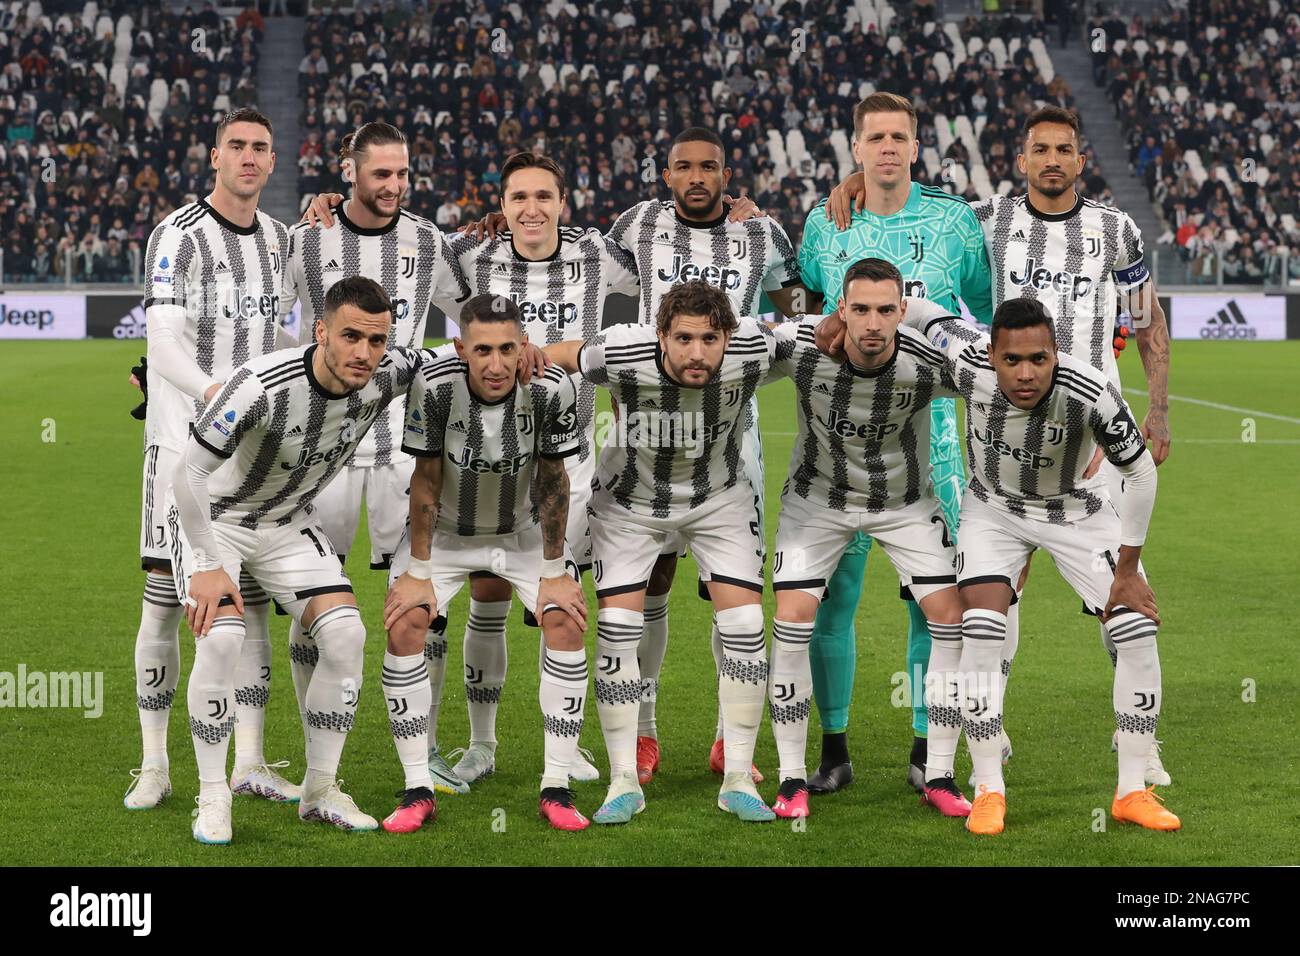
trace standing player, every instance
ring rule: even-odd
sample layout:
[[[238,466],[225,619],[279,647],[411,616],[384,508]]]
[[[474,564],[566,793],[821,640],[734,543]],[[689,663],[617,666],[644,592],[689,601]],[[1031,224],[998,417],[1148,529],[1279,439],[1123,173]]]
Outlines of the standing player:
[[[1016,161],[1027,182],[1028,194],[1017,197],[996,195],[973,205],[992,264],[994,303],[1019,296],[1041,300],[1054,319],[1056,338],[1062,351],[1104,372],[1117,389],[1121,383],[1111,341],[1119,303],[1137,319],[1137,341],[1146,376],[1150,404],[1141,428],[1158,467],[1169,453],[1168,395],[1169,339],[1166,319],[1158,300],[1155,283],[1145,265],[1140,230],[1123,211],[1084,199],[1074,189],[1087,160],[1080,149],[1078,117],[1071,111],[1048,105],[1030,114],[1024,126],[1022,150]],[[834,191],[831,204],[837,223],[846,225],[850,205],[862,195],[861,177],[856,174]],[[1119,502],[1124,486],[1119,474],[1098,452],[1085,475],[1090,478],[1098,466],[1106,476],[1112,501]],[[1153,740],[1145,769],[1147,783],[1169,785],[1171,781],[1161,762],[1159,742]],[[1008,677],[1018,642],[1016,629],[1009,620],[1003,671]],[[1114,665],[1115,652],[1103,623],[1102,639]],[[1028,564],[1017,581],[1017,599],[1028,574]]]
[[[717,806],[748,821],[770,820],[775,816],[756,792],[750,771],[768,674],[761,602],[764,549],[740,455],[748,401],[771,367],[774,339],[752,318],[735,319],[728,297],[706,281],[691,281],[669,291],[659,303],[656,326],[615,325],[588,343],[566,342],[549,346],[546,353],[560,366],[610,390],[619,415],[618,432],[602,450],[592,501],[593,574],[599,603],[596,688],[598,712],[610,759],[611,783],[605,802],[592,818],[599,823],[626,823],[646,805],[637,771],[636,735],[642,684],[637,649],[641,639],[646,590],[653,566],[670,536],[679,535],[697,557],[715,609],[723,650],[718,682],[726,766]]]
[[[848,231],[836,231],[827,202],[818,203],[807,219],[799,258],[805,285],[825,298],[823,308],[832,312],[847,269],[862,258],[877,257],[893,263],[903,274],[906,294],[935,301],[956,314],[961,299],[982,324],[991,321],[990,275],[980,226],[968,204],[958,197],[911,181],[910,170],[918,155],[917,115],[910,100],[884,92],[869,95],[854,108],[853,150],[866,184],[865,208],[854,213]],[[813,793],[832,793],[852,781],[852,765],[847,745],[847,728],[856,661],[855,620],[871,539],[859,533],[830,581],[829,598],[819,609],[810,652],[816,700],[824,730],[820,767],[808,784]],[[962,487],[962,474],[954,401],[946,398],[933,401],[929,456],[931,479],[949,528],[956,531]],[[923,611],[909,599],[908,667],[914,734],[907,781],[919,792],[925,791],[927,714],[923,688],[932,640]]]
[[[1181,823],[1144,784],[1144,768],[1161,710],[1161,680],[1156,638],[1160,618],[1155,598],[1141,573],[1139,559],[1156,496],[1156,469],[1143,437],[1117,387],[1092,365],[1056,350],[1052,317],[1040,300],[1015,297],[998,306],[989,338],[956,317],[928,319],[910,312],[906,320],[945,354],[949,372],[966,402],[969,484],[963,498],[957,569],[963,604],[962,643],[958,682],[943,685],[943,707],[960,713],[974,763],[976,795],[966,825],[972,833],[995,834],[1003,831],[1006,805],[999,746],[1003,696],[1002,647],[1014,581],[1032,551],[1043,548],[1085,604],[1102,620],[1117,651],[1113,695],[1118,738],[1118,782],[1111,808],[1113,818],[1159,830],[1177,830]],[[1084,476],[1098,447],[1126,480],[1125,494],[1112,503],[1103,477]],[[956,744],[957,727],[933,726],[932,740],[943,734]]]
[[[763,291],[786,317],[804,311],[797,298],[802,291],[794,248],[782,227],[770,216],[734,220],[745,213],[738,210],[727,216],[722,195],[732,176],[721,139],[712,130],[696,127],[681,132],[672,142],[663,176],[673,200],[645,200],[623,213],[609,230],[609,238],[633,255],[641,286],[640,322],[656,325],[663,300],[679,284],[700,279],[723,292],[736,316],[755,316]],[[638,719],[637,770],[642,784],[651,780],[660,758],[655,711],[659,676],[668,638],[667,603],[679,555],[679,544],[670,536],[650,575],[644,608],[645,630],[639,651],[643,687]],[[760,542],[764,541],[763,522],[764,477],[756,398],[746,410],[741,454],[744,475],[751,486]],[[709,763],[716,773],[724,771],[723,725],[721,713]],[[720,630],[716,623],[712,630],[715,662],[721,668],[725,655]],[[763,779],[754,768],[755,783]]]
[[[933,637],[934,679],[943,680],[956,669],[961,645],[961,616],[950,533],[924,467],[928,455],[932,397],[957,395],[942,356],[915,330],[898,325],[906,309],[902,274],[888,261],[873,258],[854,263],[845,274],[837,311],[848,321],[842,364],[817,349],[814,331],[821,316],[776,327],[775,374],[790,375],[796,388],[799,427],[782,501],[773,572],[776,608],[769,703],[781,763],[779,796],[773,810],[780,816],[807,816],[809,811],[804,768],[811,685],[808,651],[817,611],[829,579],[853,535],[865,532],[880,542],[924,615]],[[966,816],[971,806],[952,779],[955,736],[945,753],[936,738],[929,755],[924,798],[946,816]]]
[[[343,567],[314,515],[313,501],[340,470],[390,403],[401,400],[428,353],[388,348],[391,314],[388,293],[371,279],[351,276],[330,287],[312,345],[274,352],[237,367],[198,418],[174,472],[170,521],[174,579],[196,638],[195,661],[186,695],[200,783],[192,834],[201,843],[228,843],[231,838],[231,798],[224,777],[236,664],[245,633],[245,602],[237,582],[243,570],[303,625],[318,650],[320,659],[307,694],[307,772],[299,808],[301,819],[327,822],[346,830],[373,830],[378,826],[340,788],[335,775],[361,690],[365,630]]]
[[[297,300],[302,302],[301,341],[308,344],[323,313],[327,292],[341,278],[362,275],[380,282],[394,306],[389,345],[417,348],[422,344],[430,305],[451,315],[470,294],[443,236],[430,221],[401,208],[409,183],[409,154],[404,134],[385,122],[370,122],[342,138],[341,161],[343,176],[352,186],[351,198],[330,195],[340,203],[331,218],[318,229],[303,221],[290,230],[290,253],[285,279],[285,311]],[[338,478],[326,487],[315,502],[319,522],[340,558],[344,561],[357,533],[363,496],[366,504],[371,569],[387,569],[405,524],[412,459],[399,448],[406,403],[398,400],[378,419]],[[291,662],[304,733],[308,733],[306,699],[318,652],[309,636],[295,621],[290,628]],[[436,746],[437,699],[431,706],[428,763],[436,788],[445,792],[465,792],[468,788],[450,769]],[[428,670],[440,687],[445,665],[445,618],[439,618],[427,632],[424,652]]]
[[[557,830],[585,830],[589,821],[577,810],[568,783],[582,724],[588,676],[584,642],[587,609],[576,566],[565,545],[569,488],[564,461],[581,450],[576,393],[571,377],[555,366],[525,386],[515,385],[526,338],[521,308],[502,296],[478,295],[462,308],[455,354],[422,368],[413,387],[402,447],[419,460],[412,480],[410,540],[395,559],[385,617],[390,639],[384,666],[384,689],[398,750],[407,774],[402,803],[383,824],[391,832],[412,832],[435,812],[424,752],[423,719],[431,689],[418,657],[431,610],[418,606],[434,596],[434,610],[449,603],[471,574],[490,571],[509,583],[540,622],[544,643],[539,695],[544,727],[545,770],[541,782],[540,814]],[[401,717],[413,710],[420,718]]]
[[[123,802],[129,810],[156,807],[171,791],[166,740],[169,717],[180,670],[178,630],[181,612],[171,580],[171,545],[164,512],[165,495],[193,418],[219,390],[232,368],[276,349],[281,275],[287,252],[286,227],[257,209],[260,194],[275,166],[270,120],[254,109],[239,109],[226,114],[218,125],[210,162],[217,179],[212,194],[171,214],[153,230],[147,247],[144,304],[148,329],[146,436],[141,547],[142,567],[148,572],[135,651],[136,688],[144,751],[141,768]],[[267,628],[269,598],[247,576],[242,582],[248,635],[237,667],[234,700],[236,759],[231,785],[235,792],[290,802],[298,800],[301,788],[284,779],[264,758],[262,736],[271,665]]]

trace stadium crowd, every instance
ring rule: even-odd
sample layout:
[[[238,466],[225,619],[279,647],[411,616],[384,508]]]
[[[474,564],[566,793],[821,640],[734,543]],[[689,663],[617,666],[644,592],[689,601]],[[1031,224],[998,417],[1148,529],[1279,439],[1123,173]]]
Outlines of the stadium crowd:
[[[253,9],[224,19],[212,3],[177,14],[156,5],[115,0],[96,4],[78,0],[44,0],[39,4],[16,4],[0,18],[0,223],[4,228],[4,276],[9,281],[60,282],[69,274],[74,282],[135,282],[134,262],[154,225],[178,206],[210,190],[208,155],[215,117],[229,108],[254,104],[262,19]]]
[[[1300,170],[1295,148],[1300,139],[1300,90],[1295,66],[1300,55],[1300,15],[1294,3],[1265,2],[1244,5],[1223,0],[1194,0],[1161,17],[1124,19],[1112,14],[1095,16],[1089,27],[1105,30],[1107,45],[1093,53],[1095,79],[1104,84],[1125,132],[1131,166],[1142,179],[1166,229],[1163,240],[1172,244],[1186,265],[1188,282],[1216,282],[1219,255],[1225,283],[1277,282],[1282,279],[1283,247],[1293,251],[1286,261],[1287,279],[1300,279]]]

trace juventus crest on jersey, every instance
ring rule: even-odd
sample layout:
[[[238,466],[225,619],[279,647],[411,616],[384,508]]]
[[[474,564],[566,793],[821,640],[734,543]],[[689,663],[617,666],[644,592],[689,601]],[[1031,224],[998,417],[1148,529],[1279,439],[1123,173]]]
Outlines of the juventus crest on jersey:
[[[436,529],[464,536],[510,534],[537,523],[539,514],[531,493],[537,457],[564,458],[578,453],[580,434],[577,421],[576,396],[571,377],[555,365],[526,385],[517,385],[499,401],[485,402],[476,397],[469,384],[467,364],[454,354],[441,354],[421,369],[412,387],[402,447],[410,455],[443,457],[442,482]]]
[[[146,311],[160,317],[177,332],[181,346],[214,381],[224,379],[234,367],[274,350],[276,329],[282,307],[281,284],[288,247],[285,225],[257,210],[252,227],[241,227],[225,219],[203,199],[174,211],[153,229],[147,246],[144,303]],[[155,369],[148,370],[149,398],[146,422],[146,443],[180,451],[187,437],[190,423],[204,405],[170,385]]]
[[[1149,278],[1139,228],[1125,212],[1080,197],[1070,212],[1050,215],[1036,210],[1025,195],[1014,197],[995,195],[972,206],[984,230],[992,267],[995,306],[1008,298],[1027,297],[1042,301],[1054,319],[1058,349],[1106,373],[1111,382],[1120,382],[1111,344],[1116,317],[1118,294],[1133,291]]]
[[[388,344],[416,349],[422,345],[430,304],[452,316],[470,293],[440,231],[430,221],[402,209],[387,227],[370,229],[357,226],[346,216],[346,203],[334,209],[335,222],[329,229],[300,223],[290,229],[289,263],[285,277],[286,311],[295,298],[302,302],[300,342],[307,344],[314,340],[314,324],[323,316],[326,291],[344,277],[362,275],[375,279],[385,290],[393,303],[393,319]],[[400,402],[392,406],[360,446],[352,463],[361,466],[390,464],[401,457],[398,447],[406,407]]]
[[[584,379],[609,389],[618,406],[619,420],[616,432],[604,438],[597,474],[599,482],[623,508],[654,517],[667,517],[700,506],[712,496],[731,488],[742,474],[741,445],[748,403],[771,367],[776,341],[764,325],[744,316],[729,341],[718,373],[700,389],[680,385],[665,373],[655,327],[647,325],[615,325],[584,346],[578,359]]]
[[[926,319],[910,315],[904,320],[913,327],[920,325],[931,344],[943,353],[958,392],[966,399],[969,491],[980,500],[1018,517],[1064,524],[1095,514],[1107,499],[1105,475],[1082,477],[1098,446],[1116,467],[1130,464],[1145,452],[1145,441],[1119,389],[1093,366],[1061,351],[1050,389],[1038,405],[1029,410],[1017,408],[1002,392],[988,354],[989,337],[956,317]]]
[[[728,222],[725,214],[710,222],[694,222],[680,217],[672,200],[645,200],[621,214],[609,231],[609,238],[633,255],[641,282],[641,322],[653,325],[661,299],[674,285],[702,279],[728,295],[737,316],[755,315],[762,291],[774,291],[797,283],[801,276],[795,250],[784,230],[774,219],[765,216],[738,222]]]
[[[470,235],[457,235],[449,240],[451,252],[475,294],[503,295],[519,306],[524,320],[524,331],[531,343],[540,347],[560,341],[592,339],[600,332],[607,293],[616,292],[635,297],[639,290],[635,264],[630,254],[594,229],[560,227],[558,248],[550,258],[532,261],[517,254],[510,230],[499,233],[496,238],[479,240]],[[592,453],[591,436],[595,402],[594,385],[577,381],[578,417],[582,440],[578,460],[586,461]]]
[[[790,376],[794,381],[798,406],[798,430],[785,492],[832,510],[877,512],[915,503],[929,487],[930,403],[934,397],[955,397],[956,389],[947,373],[944,358],[921,334],[905,326],[898,327],[892,359],[876,369],[859,369],[847,360],[839,364],[816,348],[814,334],[821,315],[779,325],[775,331],[775,359],[770,377]]]
[[[348,460],[375,422],[382,419],[389,404],[405,397],[414,374],[433,356],[428,350],[389,349],[366,386],[345,395],[332,395],[317,381],[311,362],[318,346],[311,345],[269,353],[238,368],[192,427],[194,438],[215,455],[229,459],[210,478],[211,518],[251,528],[287,525],[302,513],[310,513],[311,502]]]

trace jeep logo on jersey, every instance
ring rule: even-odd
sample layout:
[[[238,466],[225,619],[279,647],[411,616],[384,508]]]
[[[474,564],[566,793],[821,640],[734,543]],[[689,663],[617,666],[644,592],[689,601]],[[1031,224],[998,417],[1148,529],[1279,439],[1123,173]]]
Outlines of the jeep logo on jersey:
[[[1048,269],[1040,267],[1034,257],[1026,258],[1024,269],[1019,276],[1013,269],[1009,274],[1011,281],[1017,286],[1030,286],[1039,291],[1054,291],[1061,295],[1070,295],[1075,301],[1092,293],[1093,279],[1064,270],[1054,273]]]
[[[256,295],[248,294],[242,286],[236,285],[230,288],[221,307],[221,313],[225,318],[234,319],[274,318],[278,315],[279,295],[271,293]]]
[[[689,261],[680,254],[674,254],[669,270],[659,269],[656,276],[661,280],[673,284],[702,280],[725,291],[735,290],[741,287],[742,277],[740,270],[710,265],[701,267]]]
[[[408,300],[401,298],[391,299],[390,304],[392,308],[394,323],[405,319],[409,313],[410,307]]]
[[[860,438],[877,443],[896,431],[901,427],[898,423],[886,422],[868,422],[861,425],[854,424],[848,417],[833,411],[825,418],[817,416],[818,420],[829,433],[844,439]]]
[[[326,451],[313,451],[309,453],[305,447],[299,450],[298,460],[293,463],[282,462],[280,467],[284,470],[296,470],[302,468],[308,468],[325,463],[332,465],[338,461],[350,448],[350,442],[343,442]]]
[[[458,458],[457,452],[449,448],[446,452],[447,459],[460,468],[479,474],[489,473],[514,476],[519,474],[527,465],[531,457],[531,452],[495,461],[476,456],[468,445],[460,450]]]
[[[1003,440],[999,439],[993,439],[990,430],[982,430],[972,426],[970,433],[976,441],[988,446],[997,452],[1000,456],[1010,457],[1014,460],[1035,469],[1042,469],[1054,466],[1054,461],[1051,457],[1033,454],[1022,448],[1012,446]]]
[[[557,327],[562,332],[569,323],[577,321],[578,315],[578,307],[575,303],[546,301],[538,303],[526,301],[518,294],[512,294],[510,297],[520,309],[526,326],[529,322],[538,322]]]

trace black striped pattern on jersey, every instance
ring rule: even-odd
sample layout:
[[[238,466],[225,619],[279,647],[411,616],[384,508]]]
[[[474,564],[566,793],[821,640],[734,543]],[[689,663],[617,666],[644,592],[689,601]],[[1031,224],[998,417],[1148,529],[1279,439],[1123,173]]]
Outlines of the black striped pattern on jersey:
[[[265,484],[278,458],[286,423],[289,416],[291,397],[288,391],[278,387],[274,395],[266,394],[258,401],[266,400],[269,404],[269,420],[264,412],[261,418],[268,419],[264,439],[259,445],[252,465],[235,491],[213,501],[210,510],[210,519],[216,521],[233,507],[243,502]],[[240,525],[246,526],[241,520]],[[252,416],[245,416],[246,420]]]
[[[820,355],[815,349],[815,338],[812,329],[800,329],[796,333],[806,344],[814,347],[802,352],[796,365],[793,376],[797,398],[802,406],[804,422],[812,421],[815,414],[810,400],[816,371],[820,362]],[[808,499],[811,488],[811,483],[818,470],[818,458],[821,447],[814,429],[808,428],[805,434],[798,462],[792,470],[793,490],[798,496]],[[839,392],[839,378],[837,377],[832,399],[833,407]],[[841,373],[849,373],[847,368],[841,368]]]

